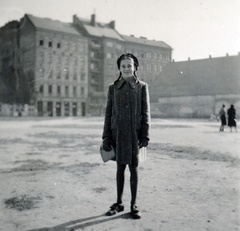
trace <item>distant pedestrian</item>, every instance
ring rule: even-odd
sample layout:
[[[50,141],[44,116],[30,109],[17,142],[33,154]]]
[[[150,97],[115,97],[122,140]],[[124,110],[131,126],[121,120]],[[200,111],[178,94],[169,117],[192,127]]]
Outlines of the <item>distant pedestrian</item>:
[[[228,116],[228,126],[230,127],[231,133],[232,131],[232,127],[235,127],[235,131],[237,131],[237,127],[235,117],[236,119],[236,111],[234,107],[234,105],[231,105],[227,112]]]
[[[109,85],[103,133],[103,149],[107,151],[111,150],[112,145],[116,152],[117,174],[116,173],[117,188],[117,201],[110,208],[106,215],[110,216],[115,214],[124,210],[124,206],[122,200],[124,185],[124,173],[127,164],[130,171],[130,178],[131,200],[130,209],[132,217],[135,219],[141,218],[141,214],[136,204],[138,180],[139,149],[148,146],[149,138],[150,115],[148,85],[146,83],[139,80],[136,74],[137,69],[139,65],[138,60],[134,55],[128,53],[120,56],[117,61],[117,65],[120,72],[119,78],[113,83]]]
[[[225,106],[223,103],[221,110],[219,112],[219,116],[221,120],[221,122],[220,131],[224,131],[224,127],[226,124],[226,115]]]

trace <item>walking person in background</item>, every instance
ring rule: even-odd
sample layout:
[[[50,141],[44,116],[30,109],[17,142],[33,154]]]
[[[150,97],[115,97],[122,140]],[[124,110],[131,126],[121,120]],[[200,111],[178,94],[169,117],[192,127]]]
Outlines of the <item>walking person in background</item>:
[[[232,131],[232,127],[235,127],[235,131],[237,131],[237,127],[235,118],[236,116],[236,111],[234,107],[234,105],[231,105],[229,109],[227,110],[228,118],[228,125],[230,128],[231,133]]]
[[[222,107],[220,111],[219,112],[219,116],[221,120],[221,122],[220,131],[224,131],[224,127],[226,124],[226,116],[225,105],[222,105]]]
[[[136,74],[139,65],[138,60],[134,55],[128,53],[120,56],[117,61],[117,65],[120,72],[119,78],[113,83],[109,85],[103,133],[102,137],[103,141],[103,149],[107,151],[111,151],[111,145],[115,149],[116,155],[117,172],[116,176],[117,188],[117,201],[110,208],[106,215],[110,216],[115,214],[124,210],[124,207],[122,199],[124,186],[124,173],[127,164],[129,166],[130,174],[131,204],[130,205],[131,214],[134,219],[142,218],[136,203],[138,180],[139,147],[140,148],[148,146],[149,138],[150,115],[149,100],[148,86],[146,83],[139,80]]]

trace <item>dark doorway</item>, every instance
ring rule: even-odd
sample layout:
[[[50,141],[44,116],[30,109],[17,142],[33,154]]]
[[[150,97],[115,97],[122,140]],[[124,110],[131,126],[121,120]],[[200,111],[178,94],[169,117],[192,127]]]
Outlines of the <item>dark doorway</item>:
[[[38,101],[37,104],[38,116],[43,116],[43,102],[42,101]]]
[[[53,116],[53,103],[52,102],[48,102],[47,105],[47,110],[48,116]]]
[[[65,102],[64,105],[64,114],[65,116],[69,116],[69,102]]]
[[[62,103],[58,102],[56,104],[56,116],[61,116],[61,104]]]
[[[77,116],[77,103],[73,103],[72,106],[72,110],[73,116]]]
[[[82,109],[82,116],[86,116],[86,103],[83,102],[81,105]]]

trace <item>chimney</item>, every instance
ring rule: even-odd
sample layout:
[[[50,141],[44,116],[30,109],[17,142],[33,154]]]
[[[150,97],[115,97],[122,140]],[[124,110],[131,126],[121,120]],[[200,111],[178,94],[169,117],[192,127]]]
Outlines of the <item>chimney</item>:
[[[209,55],[209,59],[211,59],[211,55]]]
[[[190,57],[188,57],[188,61],[190,61]]]
[[[110,28],[115,29],[115,21],[114,20],[109,23]]]
[[[96,25],[96,16],[97,15],[93,14],[91,16],[91,25],[95,27]]]
[[[174,58],[172,61],[175,62]]]
[[[226,57],[228,57],[228,53],[226,53]]]

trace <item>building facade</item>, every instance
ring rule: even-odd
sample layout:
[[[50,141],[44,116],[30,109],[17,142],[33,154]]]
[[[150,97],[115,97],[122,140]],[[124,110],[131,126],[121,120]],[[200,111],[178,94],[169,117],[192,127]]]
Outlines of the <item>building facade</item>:
[[[14,97],[18,99],[23,94],[25,100],[19,102],[20,107],[25,104],[30,105],[21,109],[23,115],[26,108],[31,111],[27,114],[42,116],[83,116],[87,115],[98,116],[104,114],[106,101],[106,97],[109,84],[117,79],[119,72],[117,69],[116,60],[122,53],[129,52],[134,54],[138,57],[140,65],[138,72],[139,79],[144,81],[151,85],[158,79],[164,66],[171,61],[172,48],[163,42],[149,40],[144,37],[137,38],[133,36],[127,36],[119,34],[115,28],[115,21],[104,23],[97,22],[95,13],[89,20],[80,18],[74,14],[72,23],[66,23],[44,18],[40,18],[27,14],[15,26],[16,33],[6,32],[16,40],[11,48],[11,53],[15,53],[14,75],[13,79],[16,79],[15,88],[19,89],[19,93]],[[2,70],[6,62],[2,54],[0,57]],[[6,72],[1,78],[7,80],[9,77]],[[6,26],[0,29],[1,33],[6,29]],[[0,111],[0,114],[5,114]]]

